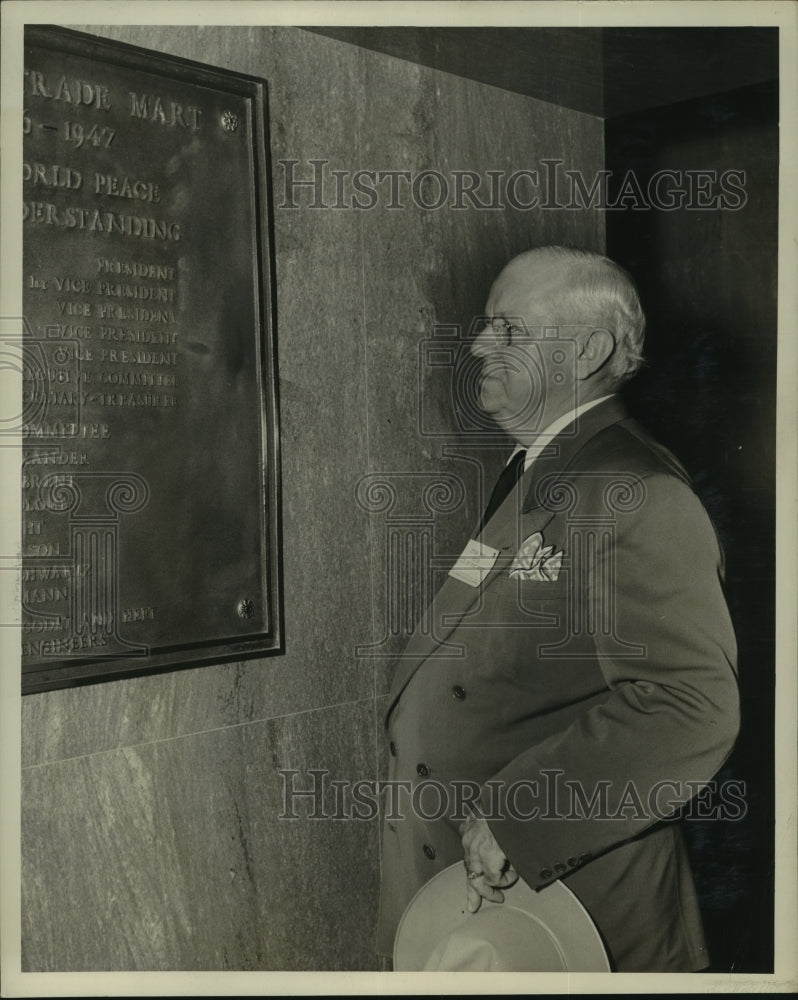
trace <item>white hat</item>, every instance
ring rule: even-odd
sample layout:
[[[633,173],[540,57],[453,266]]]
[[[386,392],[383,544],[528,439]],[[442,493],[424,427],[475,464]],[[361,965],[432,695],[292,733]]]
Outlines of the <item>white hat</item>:
[[[484,900],[475,914],[466,911],[467,877],[462,861],[437,874],[416,893],[401,918],[394,943],[394,970],[399,971],[427,971],[606,972],[611,970],[598,931],[577,897],[558,879],[536,893],[522,879],[504,891],[505,901],[499,904]]]

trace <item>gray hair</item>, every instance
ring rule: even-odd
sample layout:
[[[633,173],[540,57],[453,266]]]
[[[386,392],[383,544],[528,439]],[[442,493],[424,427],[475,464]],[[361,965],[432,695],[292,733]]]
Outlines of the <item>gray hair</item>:
[[[607,363],[606,370],[615,385],[619,385],[632,377],[643,364],[643,346],[645,319],[634,282],[626,270],[609,258],[588,250],[556,245],[551,245],[528,250],[514,260],[542,256],[561,261],[567,270],[565,276],[567,289],[565,295],[556,305],[562,323],[587,323],[595,329],[602,328],[609,330],[615,340],[615,349]]]

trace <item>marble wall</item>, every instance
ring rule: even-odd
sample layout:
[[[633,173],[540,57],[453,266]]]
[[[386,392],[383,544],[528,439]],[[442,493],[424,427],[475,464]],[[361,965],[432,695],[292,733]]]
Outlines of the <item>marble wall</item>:
[[[422,491],[443,471],[466,488],[468,498],[437,511],[433,526],[436,553],[456,550],[481,504],[483,469],[492,475],[498,454],[443,455],[444,445],[456,442],[446,381],[419,374],[419,345],[436,323],[465,324],[480,310],[491,278],[508,257],[531,245],[554,241],[603,248],[605,223],[597,211],[422,209],[406,197],[404,209],[389,209],[384,198],[371,210],[309,208],[312,192],[297,189],[295,209],[286,207],[286,159],[297,159],[296,177],[309,177],[313,157],[338,170],[486,171],[534,167],[543,156],[592,174],[603,166],[602,122],[598,119],[293,28],[133,27],[82,29],[268,79],[271,122],[283,474],[286,654],[28,696],[23,701],[23,969],[31,970],[379,969],[373,947],[379,872],[379,833],[377,821],[310,820],[308,801],[297,802],[298,820],[282,819],[283,769],[297,770],[296,785],[307,786],[311,767],[350,781],[378,776],[382,761],[381,718],[389,676],[388,652],[389,612],[398,597],[388,584],[387,511],[366,510],[355,498],[359,480],[379,473],[395,491],[396,508],[430,522]]]

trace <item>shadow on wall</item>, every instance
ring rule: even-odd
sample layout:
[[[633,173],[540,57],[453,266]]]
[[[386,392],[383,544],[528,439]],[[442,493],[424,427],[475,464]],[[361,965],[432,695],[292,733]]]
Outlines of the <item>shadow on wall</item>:
[[[747,202],[737,210],[627,211],[608,215],[608,253],[635,274],[647,316],[647,368],[626,389],[627,402],[634,414],[685,463],[714,522],[725,553],[727,596],[738,639],[742,726],[737,747],[718,778],[745,782],[745,815],[736,821],[686,823],[714,971],[764,972],[773,970],[774,638],[776,301],[777,275],[778,87],[772,82],[607,122],[607,166],[617,178],[632,168],[643,183],[656,170],[744,170]]]

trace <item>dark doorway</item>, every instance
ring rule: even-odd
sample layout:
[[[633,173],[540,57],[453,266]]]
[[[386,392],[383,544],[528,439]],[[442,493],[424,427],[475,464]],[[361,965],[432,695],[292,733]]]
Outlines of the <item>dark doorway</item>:
[[[736,749],[716,781],[744,784],[745,814],[737,819],[691,820],[685,824],[704,913],[713,972],[773,972],[775,588],[775,468],[778,176],[778,88],[775,80],[610,119],[606,124],[606,167],[611,171],[609,202],[626,192],[625,205],[607,213],[607,252],[636,276],[647,316],[647,369],[627,387],[629,408],[685,463],[718,531],[726,555],[726,589],[738,639],[742,726]],[[640,208],[638,191],[623,179],[632,170],[647,206]],[[652,198],[680,202],[677,206],[650,204]]]

